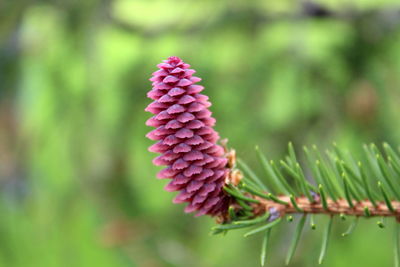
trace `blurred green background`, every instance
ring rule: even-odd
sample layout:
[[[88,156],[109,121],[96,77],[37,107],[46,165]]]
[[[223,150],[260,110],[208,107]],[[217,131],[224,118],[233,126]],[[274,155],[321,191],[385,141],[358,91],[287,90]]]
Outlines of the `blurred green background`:
[[[143,111],[150,101],[145,95],[151,86],[148,79],[160,61],[172,55],[179,56],[194,67],[213,103],[212,108],[220,135],[229,139],[229,145],[257,171],[253,146],[257,144],[272,158],[279,158],[285,153],[287,141],[293,141],[299,150],[303,144],[316,144],[326,149],[333,141],[357,153],[363,143],[387,141],[397,146],[400,140],[400,4],[396,1],[371,0],[345,1],[336,0],[313,2],[281,0],[206,0],[200,1],[178,0],[125,0],[49,1],[7,0],[0,2],[0,266],[114,266],[156,267],[161,266],[259,266],[260,238],[254,237],[245,239],[240,231],[221,236],[208,236],[213,220],[207,217],[197,218],[183,213],[183,206],[170,203],[174,195],[163,190],[165,182],[155,179],[157,169],[150,161],[155,156],[146,150],[152,142],[143,137],[150,129],[143,124],[151,116]],[[364,220],[352,236],[345,238],[339,236],[349,223],[337,222],[324,266],[392,266],[392,227],[380,231],[373,220]],[[292,266],[316,266],[325,218],[317,218],[317,230],[305,232]],[[268,266],[282,266],[293,228],[286,225],[274,233],[268,256]]]

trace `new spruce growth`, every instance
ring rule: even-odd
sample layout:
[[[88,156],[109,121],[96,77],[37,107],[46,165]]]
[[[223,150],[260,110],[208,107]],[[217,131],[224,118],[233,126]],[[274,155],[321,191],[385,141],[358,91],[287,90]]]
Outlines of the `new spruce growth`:
[[[278,162],[270,160],[256,147],[256,152],[263,174],[258,176],[245,162],[236,159],[234,150],[228,151],[217,144],[219,136],[213,129],[215,122],[209,110],[210,104],[207,96],[200,94],[204,87],[194,84],[201,80],[193,75],[195,71],[177,57],[171,57],[157,66],[161,68],[152,76],[153,88],[147,95],[154,100],[145,110],[155,114],[146,124],[157,128],[146,136],[158,142],[150,147],[150,151],[162,154],[152,161],[157,165],[168,166],[159,172],[158,177],[172,179],[165,189],[169,191],[181,191],[174,199],[174,203],[189,202],[184,211],[189,212],[197,211],[197,215],[211,215],[217,218],[218,225],[212,228],[212,234],[225,234],[231,230],[248,228],[249,230],[244,236],[263,234],[261,261],[263,266],[267,256],[267,251],[271,230],[286,217],[288,221],[297,223],[285,262],[289,264],[301,239],[301,235],[308,217],[311,229],[315,229],[317,224],[314,215],[329,216],[329,221],[325,226],[318,263],[322,263],[327,252],[333,221],[346,221],[351,218],[348,230],[341,235],[348,236],[356,228],[359,218],[377,218],[377,226],[382,229],[386,228],[387,222],[386,218],[392,218],[395,224],[395,266],[399,266],[400,176],[400,154],[385,142],[381,151],[373,144],[364,146],[364,156],[356,161],[351,153],[342,151],[335,144],[332,151],[320,152],[314,145],[311,149],[303,147],[302,159],[306,164],[300,164],[292,144],[289,143],[288,155]],[[294,219],[294,214],[300,214],[299,219]]]
[[[229,204],[229,198],[223,190],[225,176],[229,170],[225,167],[228,161],[224,156],[224,151],[222,147],[216,144],[219,138],[218,133],[212,128],[216,122],[208,108],[211,106],[207,96],[199,93],[205,88],[200,85],[196,85],[201,79],[192,75],[196,72],[187,64],[177,57],[171,57],[158,65],[159,70],[153,73],[152,81],[153,89],[148,93],[148,97],[154,100],[145,110],[156,115],[147,121],[146,125],[157,128],[146,135],[150,139],[159,141],[148,149],[152,152],[162,153],[152,161],[156,165],[164,165],[168,166],[157,174],[160,179],[166,178],[173,180],[164,188],[168,191],[181,191],[175,198],[174,203],[188,202],[184,212],[191,212],[196,211],[197,216],[206,214],[211,215],[220,215],[225,213]]]

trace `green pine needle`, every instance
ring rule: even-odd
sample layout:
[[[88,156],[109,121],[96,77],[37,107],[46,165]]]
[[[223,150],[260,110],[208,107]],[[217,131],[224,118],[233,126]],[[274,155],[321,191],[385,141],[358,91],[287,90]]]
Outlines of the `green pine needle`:
[[[343,233],[342,232],[342,237],[345,237],[351,234],[355,229],[358,224],[359,217],[355,217],[353,221],[350,225],[347,231]]]
[[[297,172],[300,176],[300,183],[303,190],[304,195],[308,198],[310,202],[314,202],[314,200],[310,192],[310,190],[317,191],[307,180],[304,175],[303,171],[299,163],[296,163],[296,168]]]
[[[382,176],[384,179],[389,188],[392,192],[395,197],[396,195],[396,199],[399,200],[400,200],[400,194],[397,188],[397,187],[399,187],[394,185],[395,181],[394,182],[395,179],[390,172],[386,163],[380,155],[379,154],[375,157],[377,157],[378,164],[382,172],[383,176]],[[397,182],[396,185],[398,185]]]
[[[322,204],[324,209],[325,210],[327,211],[329,209],[328,206],[325,192],[322,185],[320,183],[319,185],[319,191],[321,199]]]
[[[234,221],[233,224],[236,225],[253,225],[265,221],[269,218],[270,214],[268,212],[263,215],[259,217],[249,220],[244,220]]]
[[[330,182],[332,178],[328,174],[328,172],[325,165],[320,162],[322,161],[316,160],[317,172],[318,177],[322,180],[322,184],[324,185],[328,192],[331,198],[335,201],[340,197],[338,193],[333,189],[332,182]]]
[[[251,186],[246,184],[246,183],[243,183],[239,184],[239,187],[245,191],[252,194],[268,200],[270,199],[267,195],[261,192],[257,189],[256,189]]]
[[[264,235],[263,242],[262,240],[261,256],[260,255],[261,261],[261,265],[263,266],[265,265],[267,250],[268,246],[268,242],[270,238],[271,229],[267,229],[267,230]]]
[[[302,230],[303,230],[307,215],[303,215],[298,224],[294,233],[292,241],[289,249],[285,263],[286,263],[287,266],[290,262],[294,254],[301,236]]]
[[[225,186],[224,189],[227,192],[231,195],[238,199],[249,202],[256,203],[260,203],[260,201],[255,199],[251,198],[245,196],[239,191],[234,188],[230,188],[227,186]]]
[[[276,174],[281,172],[277,171],[277,173],[276,173],[273,167],[273,163],[271,164],[262,153],[257,146],[256,149],[256,153],[260,163],[263,168],[265,176],[271,179],[269,180],[274,184],[274,188],[276,188],[276,191],[280,193],[288,194],[292,191],[291,187],[287,184],[286,180],[282,177],[284,179],[282,179]]]
[[[312,214],[310,214],[310,224],[311,230],[315,230],[316,228],[316,224],[314,219],[314,215]]]
[[[349,187],[347,183],[347,181],[343,176],[343,185],[345,196],[346,199],[348,203],[350,208],[353,208],[354,206],[354,205],[351,198],[349,190]]]
[[[390,200],[389,199],[388,195],[381,182],[378,182],[378,186],[380,189],[386,205],[391,212],[394,212],[395,211],[392,205]]]
[[[251,169],[248,165],[239,159],[237,161],[239,168],[253,180],[253,182],[257,184],[263,191],[267,191],[269,192],[270,190],[258,177]]]
[[[271,193],[269,193],[268,196],[271,200],[275,202],[281,204],[286,205],[289,203],[280,199],[276,196]]]
[[[298,206],[296,201],[293,195],[290,195],[290,200],[295,209],[299,212],[303,212],[303,209],[302,209]]]
[[[229,217],[230,215],[231,220],[235,220],[237,219],[237,215],[236,215],[234,207],[230,206],[228,209]]]
[[[365,189],[366,194],[369,200],[370,200],[374,207],[377,207],[376,201],[377,201],[376,199],[371,192],[370,186],[369,185],[367,181],[367,180],[363,166],[361,162],[358,162],[358,167],[361,174],[362,182]]]
[[[238,198],[236,198],[236,202],[242,207],[244,211],[252,212],[253,208],[247,204],[242,200]]]
[[[271,222],[269,222],[262,226],[256,228],[244,234],[244,237],[247,237],[263,231],[273,227],[280,223],[281,222],[281,218],[277,218],[277,219]]]
[[[330,217],[328,224],[326,228],[323,236],[323,240],[320,254],[318,262],[320,264],[322,264],[324,259],[325,259],[326,254],[328,246],[330,233],[331,231],[333,219],[333,217]]]

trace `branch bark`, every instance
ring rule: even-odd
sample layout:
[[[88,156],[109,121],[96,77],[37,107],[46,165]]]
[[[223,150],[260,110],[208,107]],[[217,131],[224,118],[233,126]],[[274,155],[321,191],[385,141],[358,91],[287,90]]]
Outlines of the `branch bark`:
[[[289,196],[278,196],[279,199],[289,203],[285,205],[274,201],[261,198],[257,196],[252,196],[256,199],[260,201],[260,203],[253,203],[251,204],[257,217],[273,207],[279,212],[280,216],[284,216],[286,214],[302,213],[311,214],[325,214],[330,215],[343,214],[353,216],[362,216],[367,217],[377,216],[394,217],[400,222],[400,202],[396,201],[391,201],[394,211],[391,211],[384,202],[377,202],[375,207],[369,200],[364,200],[359,202],[353,201],[353,207],[350,207],[346,199],[339,199],[337,202],[327,198],[328,209],[325,209],[320,201],[312,202],[311,203],[307,197],[299,197],[295,199],[298,206],[304,212],[299,212],[290,201]],[[367,207],[369,211],[369,216],[365,215],[365,208]]]

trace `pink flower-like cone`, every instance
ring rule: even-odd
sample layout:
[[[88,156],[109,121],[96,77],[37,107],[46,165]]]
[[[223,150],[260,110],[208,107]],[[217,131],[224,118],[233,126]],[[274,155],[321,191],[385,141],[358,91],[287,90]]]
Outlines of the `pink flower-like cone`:
[[[215,119],[211,117],[211,113],[208,109],[211,105],[207,96],[200,94],[204,87],[194,84],[202,80],[192,75],[196,72],[190,66],[177,57],[170,57],[162,63],[157,65],[160,69],[154,73],[151,79],[153,88],[146,96],[154,100],[145,110],[155,114],[145,124],[157,128],[146,135],[149,139],[159,141],[148,149],[152,152],[162,153],[152,161],[156,165],[166,165],[167,167],[159,172],[157,177],[161,179],[166,178],[173,180],[164,188],[168,191],[181,191],[174,199],[174,203],[188,202],[184,212],[196,212],[197,217],[205,214],[216,216],[225,213],[229,204],[229,198],[223,191],[224,181],[228,171],[226,167],[227,163],[223,148],[215,143],[219,138],[218,133],[212,128],[215,123]]]

